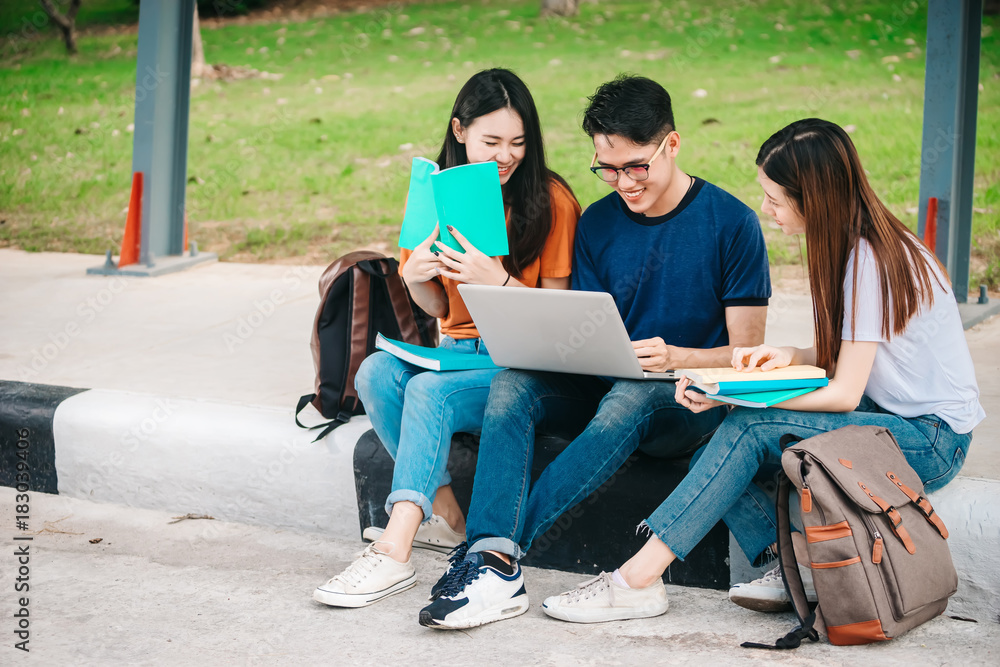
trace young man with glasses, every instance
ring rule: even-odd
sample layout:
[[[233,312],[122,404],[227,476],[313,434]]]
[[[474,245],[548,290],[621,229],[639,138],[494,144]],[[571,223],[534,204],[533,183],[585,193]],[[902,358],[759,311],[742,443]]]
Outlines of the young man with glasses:
[[[599,87],[585,112],[583,127],[596,147],[590,169],[615,190],[586,209],[576,228],[572,289],[612,293],[644,371],[661,372],[678,368],[728,366],[733,347],[762,344],[770,286],[765,244],[756,213],[724,190],[682,171],[676,162],[681,147],[668,93],[658,84],[644,77],[623,76]],[[516,616],[529,608],[518,560],[559,517],[606,482],[636,449],[661,457],[688,456],[723,421],[725,407],[695,414],[676,403],[673,382],[626,380],[545,372],[504,370],[493,379],[483,426],[473,496],[467,523],[467,540],[452,557],[452,566],[432,590],[433,602],[420,612],[420,624],[437,628],[465,628]],[[642,589],[631,589],[617,571],[611,577],[614,588],[610,601],[584,604],[575,612],[586,622],[664,614],[668,605],[662,581]],[[532,486],[531,466],[536,432],[579,433]]]

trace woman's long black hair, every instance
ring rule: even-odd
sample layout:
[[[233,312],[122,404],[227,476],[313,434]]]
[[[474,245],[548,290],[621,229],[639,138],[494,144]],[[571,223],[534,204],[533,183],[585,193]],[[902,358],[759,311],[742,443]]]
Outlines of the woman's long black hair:
[[[505,269],[517,278],[521,277],[523,270],[539,257],[552,226],[552,215],[549,188],[550,180],[556,180],[571,191],[563,179],[547,168],[538,114],[531,94],[522,80],[510,70],[496,68],[482,71],[474,75],[461,89],[454,104],[437,163],[443,169],[469,163],[465,145],[457,140],[451,126],[451,118],[457,118],[462,126],[468,128],[477,118],[508,107],[519,115],[524,126],[525,156],[503,188],[504,205],[509,217],[509,255],[503,260]]]

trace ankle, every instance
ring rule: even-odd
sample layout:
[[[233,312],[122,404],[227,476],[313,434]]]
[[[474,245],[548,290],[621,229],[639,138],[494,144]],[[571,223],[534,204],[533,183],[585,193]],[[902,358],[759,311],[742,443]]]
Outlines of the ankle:
[[[404,546],[390,541],[382,540],[377,540],[374,544],[377,551],[397,562],[404,564],[410,561],[412,550],[411,546]]]
[[[509,565],[512,564],[512,560],[511,556],[500,552],[492,551],[487,551],[484,553],[489,553],[499,558]]]
[[[645,588],[655,583],[660,577],[662,573],[644,571],[634,566],[629,561],[618,568],[618,573],[630,588],[637,589]]]
[[[463,534],[465,533],[466,527],[464,516],[460,510],[456,511],[450,511],[446,509],[439,512],[440,511],[435,510],[435,514],[445,521],[451,530],[455,531],[456,533]]]

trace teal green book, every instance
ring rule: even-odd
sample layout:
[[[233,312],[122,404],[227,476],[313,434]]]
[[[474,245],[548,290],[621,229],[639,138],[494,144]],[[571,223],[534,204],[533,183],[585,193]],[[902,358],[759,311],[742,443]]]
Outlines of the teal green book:
[[[398,246],[412,250],[433,232],[435,225],[440,223],[439,241],[457,251],[464,252],[463,248],[447,230],[449,225],[458,230],[478,250],[491,257],[506,256],[509,252],[505,215],[497,166],[495,162],[471,163],[443,170],[434,162],[420,156],[413,159],[405,213]]]
[[[726,395],[716,394],[706,394],[707,397],[717,401],[739,406],[755,408],[766,408],[814,391],[818,387],[804,387],[791,389]],[[703,391],[693,386],[690,388],[699,391]]]
[[[376,338],[375,347],[405,361],[425,369],[435,371],[450,371],[498,368],[487,354],[478,354],[464,353],[446,349],[425,347],[390,339],[378,334]]]

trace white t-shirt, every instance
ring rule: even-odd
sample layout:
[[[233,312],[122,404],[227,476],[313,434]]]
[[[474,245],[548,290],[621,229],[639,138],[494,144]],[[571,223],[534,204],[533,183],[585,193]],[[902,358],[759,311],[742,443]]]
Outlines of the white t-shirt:
[[[932,259],[931,266],[935,274],[945,285],[944,290],[933,278],[934,302],[930,309],[925,302],[903,332],[887,341],[882,335],[882,304],[881,291],[873,253],[867,241],[862,239],[859,246],[857,321],[853,327],[851,318],[854,254],[849,259],[844,283],[845,307],[842,340],[865,342],[879,342],[865,394],[886,410],[906,418],[932,414],[941,418],[958,434],[968,433],[986,417],[979,401],[979,391],[958,308],[952,290]]]

